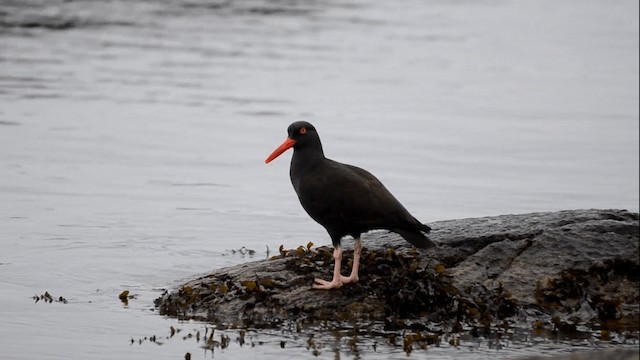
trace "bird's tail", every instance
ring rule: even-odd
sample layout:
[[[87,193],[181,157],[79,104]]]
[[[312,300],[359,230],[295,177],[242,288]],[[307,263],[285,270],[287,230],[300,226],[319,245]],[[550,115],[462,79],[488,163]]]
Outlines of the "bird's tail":
[[[397,233],[401,236],[407,241],[413,245],[419,248],[427,248],[434,247],[435,243],[428,238],[423,232],[427,233],[431,230],[430,226],[419,224],[423,226],[418,230],[394,229],[392,231]]]
[[[418,222],[418,226],[422,232],[427,233],[427,234],[430,233],[431,229],[429,226]]]

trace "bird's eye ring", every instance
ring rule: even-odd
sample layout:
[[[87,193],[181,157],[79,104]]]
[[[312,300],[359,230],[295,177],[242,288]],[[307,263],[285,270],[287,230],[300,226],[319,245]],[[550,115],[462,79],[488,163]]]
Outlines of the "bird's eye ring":
[[[299,131],[299,134],[303,135],[306,134],[307,130],[304,126],[303,129],[302,127]]]

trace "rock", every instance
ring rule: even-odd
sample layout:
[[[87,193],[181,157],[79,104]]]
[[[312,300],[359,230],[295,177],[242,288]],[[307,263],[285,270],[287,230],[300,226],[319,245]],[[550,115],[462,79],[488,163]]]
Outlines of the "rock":
[[[572,210],[442,221],[429,224],[433,229],[431,237],[440,246],[425,251],[416,249],[392,232],[375,232],[365,235],[359,282],[333,291],[311,290],[314,277],[330,278],[333,265],[332,248],[324,246],[316,248],[306,247],[281,251],[279,256],[222,269],[196,278],[164,294],[155,302],[161,314],[183,318],[195,318],[229,326],[273,327],[311,324],[328,321],[379,321],[385,323],[385,328],[420,327],[427,323],[445,323],[454,331],[466,324],[483,324],[487,326],[499,320],[534,321],[552,325],[556,328],[585,324],[598,329],[637,331],[639,310],[639,215],[623,210]],[[345,251],[343,274],[351,267],[352,251]]]

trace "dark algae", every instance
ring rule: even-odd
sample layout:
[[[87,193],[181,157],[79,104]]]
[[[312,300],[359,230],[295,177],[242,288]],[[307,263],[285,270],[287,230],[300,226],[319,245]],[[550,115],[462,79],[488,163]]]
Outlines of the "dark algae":
[[[66,304],[68,303],[67,299],[62,296],[56,297],[53,296],[47,291],[44,292],[46,293],[38,295],[36,294],[31,298],[37,303],[41,301],[45,303],[51,303],[56,302]]]

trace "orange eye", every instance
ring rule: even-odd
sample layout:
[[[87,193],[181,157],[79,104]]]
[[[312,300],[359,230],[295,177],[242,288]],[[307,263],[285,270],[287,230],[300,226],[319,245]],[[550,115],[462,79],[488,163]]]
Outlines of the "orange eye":
[[[299,134],[303,135],[306,134],[307,130],[307,129],[303,127],[304,128],[302,128],[299,130]]]

